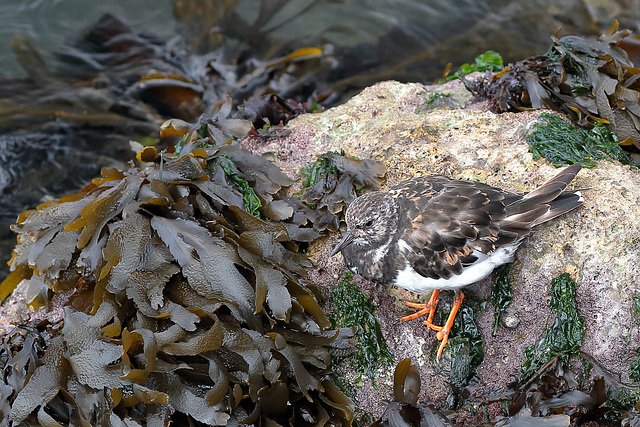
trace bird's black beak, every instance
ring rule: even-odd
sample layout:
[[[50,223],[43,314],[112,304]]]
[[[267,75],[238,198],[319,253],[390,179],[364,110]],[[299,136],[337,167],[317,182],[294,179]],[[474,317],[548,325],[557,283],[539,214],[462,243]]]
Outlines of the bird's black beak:
[[[335,247],[330,255],[330,257],[332,257],[338,253],[347,246],[352,243],[354,239],[354,235],[353,235],[347,231],[348,232],[345,232],[342,239],[340,243]]]

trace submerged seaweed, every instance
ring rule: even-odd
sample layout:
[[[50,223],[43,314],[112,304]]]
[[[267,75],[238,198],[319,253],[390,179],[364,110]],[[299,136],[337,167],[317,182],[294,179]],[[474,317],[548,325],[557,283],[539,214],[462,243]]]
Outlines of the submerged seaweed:
[[[198,134],[201,123],[185,129],[178,122],[166,124],[164,129],[183,134],[184,144],[179,154],[166,152],[159,156],[149,146],[137,156],[146,163],[125,171],[103,168],[102,175],[76,194],[45,203],[20,215],[13,229],[18,233],[18,243],[13,253],[10,276],[0,286],[3,296],[22,280],[30,306],[47,304],[52,294],[81,289],[66,301],[63,328],[49,341],[44,355],[19,356],[33,347],[30,338],[19,348],[1,350],[5,363],[23,358],[32,372],[0,387],[9,398],[10,412],[2,411],[18,424],[24,420],[97,425],[146,422],[164,425],[173,422],[223,425],[232,422],[300,425],[304,423],[349,425],[353,417],[353,403],[325,378],[330,372],[331,353],[347,354],[351,347],[352,328],[332,330],[305,275],[310,260],[297,252],[297,239],[309,238],[283,191],[293,182],[267,161],[234,145],[218,145],[210,138]],[[233,162],[233,175],[244,180],[260,201],[265,218],[270,204],[280,204],[283,220],[266,222],[248,213],[247,199],[227,179],[223,162]]]

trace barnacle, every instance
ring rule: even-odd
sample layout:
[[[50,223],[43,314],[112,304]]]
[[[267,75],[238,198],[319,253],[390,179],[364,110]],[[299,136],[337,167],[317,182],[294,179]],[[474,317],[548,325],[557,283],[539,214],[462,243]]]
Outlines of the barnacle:
[[[332,330],[305,275],[310,260],[297,252],[296,237],[313,241],[314,235],[304,231],[309,220],[295,217],[299,208],[285,192],[293,182],[271,163],[234,145],[220,145],[196,132],[201,123],[183,129],[186,137],[180,155],[138,156],[151,161],[124,171],[109,168],[77,194],[45,203],[21,215],[12,229],[19,234],[11,265],[12,273],[0,288],[4,296],[22,281],[27,294],[46,299],[56,292],[81,288],[93,298],[70,298],[64,310],[64,327],[50,340],[42,358],[29,353],[31,374],[1,385],[3,395],[10,396],[10,408],[0,409],[16,423],[36,418],[41,422],[97,424],[103,419],[164,424],[187,419],[210,425],[224,425],[230,422],[292,424],[329,422],[338,425],[351,425],[354,404],[325,378],[330,372],[331,352],[339,347],[341,355],[352,346],[353,328]],[[280,212],[279,219],[267,222],[247,212],[247,199],[219,163],[227,162],[266,208]],[[26,341],[18,354],[27,354]]]

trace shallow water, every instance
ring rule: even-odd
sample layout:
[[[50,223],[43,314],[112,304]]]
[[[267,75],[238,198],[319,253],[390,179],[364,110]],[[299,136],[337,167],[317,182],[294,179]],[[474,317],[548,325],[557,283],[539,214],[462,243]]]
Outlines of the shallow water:
[[[438,65],[438,67],[426,65],[426,78],[437,78],[442,65],[451,62],[455,65],[472,61],[474,56],[490,49],[500,52],[507,61],[516,60],[545,51],[549,44],[549,37],[561,26],[564,33],[598,34],[616,18],[621,21],[622,26],[640,33],[640,0],[601,1],[589,0],[531,1],[466,0],[454,2],[446,0],[370,0],[314,1],[321,4],[307,13],[301,13],[313,2],[309,0],[291,0],[267,27],[286,40],[293,36],[302,43],[327,42],[344,49],[378,50],[371,57],[388,57],[387,66],[403,77],[402,70],[394,66],[393,61],[407,53]],[[110,0],[91,2],[84,0],[3,0],[0,5],[0,77],[24,76],[11,51],[11,41],[14,34],[20,34],[30,39],[39,48],[46,62],[52,61],[52,52],[83,28],[107,12],[122,18],[138,31],[148,31],[165,40],[175,36],[175,24],[172,13],[173,7],[171,0],[148,0],[144,1]],[[238,13],[250,23],[257,17],[258,11],[256,0],[242,0],[237,7]],[[417,72],[403,74],[419,77]]]
[[[53,52],[62,46],[65,40],[73,38],[85,26],[96,20],[106,12],[122,17],[135,28],[140,30],[144,29],[154,33],[163,39],[175,35],[170,0],[139,1],[119,0],[109,0],[97,2],[82,0],[1,0],[0,5],[0,64],[0,77],[22,77],[27,76],[17,63],[10,46],[15,33],[21,34],[33,42],[47,63],[53,63]]]

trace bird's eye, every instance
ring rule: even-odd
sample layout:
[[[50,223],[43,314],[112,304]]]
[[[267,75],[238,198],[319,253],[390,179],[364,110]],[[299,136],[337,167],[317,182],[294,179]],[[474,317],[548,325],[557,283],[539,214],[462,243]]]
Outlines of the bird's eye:
[[[373,220],[369,220],[365,225],[367,227],[371,227],[373,224]]]

